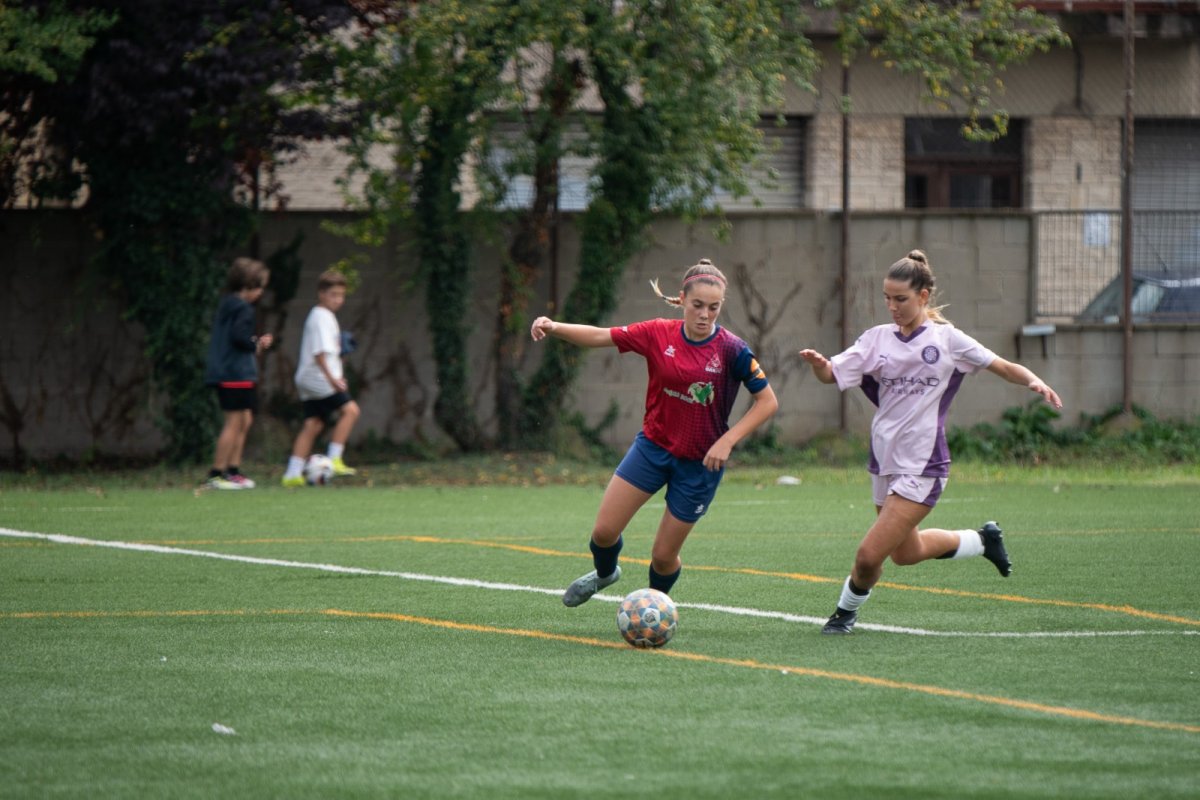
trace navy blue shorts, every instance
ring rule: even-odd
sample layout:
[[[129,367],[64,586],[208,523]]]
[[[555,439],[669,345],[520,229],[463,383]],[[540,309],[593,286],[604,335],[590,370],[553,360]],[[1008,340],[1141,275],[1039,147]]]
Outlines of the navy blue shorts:
[[[351,401],[351,397],[345,392],[338,392],[332,395],[319,399],[302,401],[304,418],[319,418],[326,424],[335,412]]]
[[[660,446],[651,441],[640,431],[616,470],[615,474],[642,491],[653,494],[666,485],[666,502],[669,512],[680,521],[691,523],[698,521],[708,510],[724,472],[724,468],[711,472],[698,460],[679,459]]]

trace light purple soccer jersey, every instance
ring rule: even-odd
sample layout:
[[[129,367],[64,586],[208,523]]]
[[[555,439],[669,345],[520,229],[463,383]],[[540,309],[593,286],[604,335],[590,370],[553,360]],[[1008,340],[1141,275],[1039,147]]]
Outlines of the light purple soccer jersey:
[[[859,385],[877,409],[872,423],[870,472],[882,475],[948,476],[950,457],[945,436],[945,423],[947,412],[964,376],[988,367],[996,358],[996,354],[950,324],[930,324],[922,326],[906,338],[895,324],[879,325],[864,332],[853,346],[831,359],[837,384],[842,391]]]

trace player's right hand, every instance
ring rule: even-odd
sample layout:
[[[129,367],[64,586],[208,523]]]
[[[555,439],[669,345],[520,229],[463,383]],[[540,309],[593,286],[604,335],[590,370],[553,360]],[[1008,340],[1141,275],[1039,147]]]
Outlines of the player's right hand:
[[[545,316],[539,316],[533,323],[531,329],[531,334],[533,341],[539,341],[545,338],[554,328],[556,324],[553,320]]]

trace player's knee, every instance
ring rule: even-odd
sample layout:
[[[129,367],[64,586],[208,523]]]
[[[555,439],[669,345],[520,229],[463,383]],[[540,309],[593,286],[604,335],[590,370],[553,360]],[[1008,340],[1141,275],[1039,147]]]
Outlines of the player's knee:
[[[666,560],[651,559],[651,566],[655,573],[659,575],[672,575],[680,569],[681,565],[681,559],[677,558]]]
[[[663,547],[664,548],[653,548],[651,555],[651,565],[656,572],[661,575],[668,575],[676,571],[680,567],[679,551]]]
[[[345,418],[352,420],[357,420],[361,412],[360,408],[355,401],[351,401],[342,407],[342,413]]]
[[[884,559],[874,552],[860,547],[856,554],[855,561],[855,570],[859,575],[874,574],[882,569]]]
[[[610,547],[614,545],[620,537],[622,531],[614,531],[598,526],[593,529],[591,536],[593,542],[602,547]]]

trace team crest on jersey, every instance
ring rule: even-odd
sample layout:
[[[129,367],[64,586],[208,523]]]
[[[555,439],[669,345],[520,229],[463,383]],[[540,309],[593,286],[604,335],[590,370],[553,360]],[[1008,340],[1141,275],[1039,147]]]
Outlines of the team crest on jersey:
[[[720,373],[722,370],[722,365],[718,354],[714,354],[705,367],[705,371],[713,373]]]
[[[704,383],[696,382],[689,386],[689,394],[694,402],[703,405],[707,405],[711,404],[714,398],[714,388],[711,382]]]
[[[922,351],[922,358],[926,363],[931,365],[936,363],[940,357],[940,352],[937,347],[931,345],[925,347]]]
[[[675,350],[673,345],[669,345],[664,351],[664,356],[673,358],[675,355]]]

